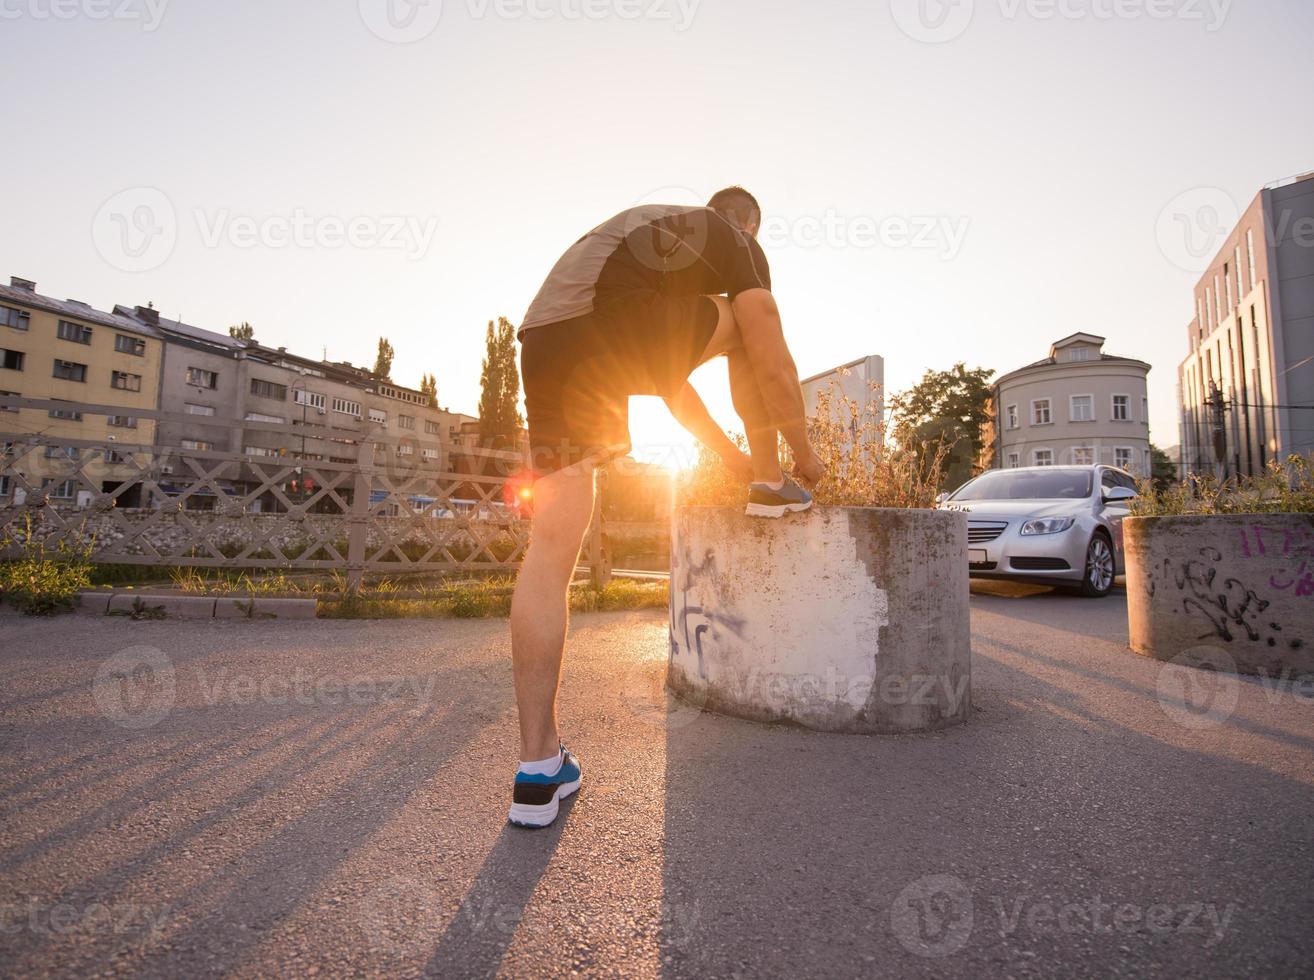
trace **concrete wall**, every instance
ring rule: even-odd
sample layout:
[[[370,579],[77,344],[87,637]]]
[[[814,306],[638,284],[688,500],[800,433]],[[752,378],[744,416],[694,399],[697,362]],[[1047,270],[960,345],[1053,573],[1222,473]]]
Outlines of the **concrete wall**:
[[[1127,585],[1130,643],[1135,652],[1166,661],[1185,659],[1247,673],[1273,676],[1314,674],[1314,514],[1262,514],[1246,515],[1128,518],[1123,524],[1127,563]]]
[[[342,549],[343,558],[349,528],[345,517],[336,515],[308,515],[294,522],[285,515],[225,515],[189,510],[181,522],[168,513],[160,516],[157,523],[139,535],[136,529],[158,517],[153,511],[120,511],[111,514],[94,509],[63,516],[74,526],[83,542],[96,541],[97,551],[113,549],[116,553],[148,557],[160,554],[159,564],[169,564],[168,556],[183,556],[198,539],[193,527],[224,552],[232,553],[256,541],[265,541],[262,547],[272,553],[261,558],[277,557],[272,552],[302,545],[325,538],[327,544]],[[432,536],[425,536],[408,517],[388,518],[374,518],[367,528],[367,549],[376,549],[386,544],[394,534],[409,530],[399,543],[426,548],[433,544]],[[66,535],[62,527],[54,520],[42,520],[41,509],[35,511],[34,538],[52,542]],[[511,543],[511,531],[491,522],[475,521],[471,526],[484,540]],[[0,524],[11,521],[10,528],[16,532],[24,526],[22,509],[0,508]],[[474,540],[461,531],[452,535],[448,543],[456,550]],[[451,525],[436,520],[432,524],[434,534],[444,533]],[[512,527],[521,538],[527,534],[527,525],[518,523]],[[211,557],[208,551],[201,547],[195,557]],[[118,546],[125,538],[131,538],[124,546]]]
[[[736,508],[682,507],[673,515],[669,685],[686,699],[729,714],[759,720],[786,720],[824,731],[882,733],[925,731],[963,722],[970,712],[970,650],[965,516],[954,512],[826,507],[778,521],[747,518]]]

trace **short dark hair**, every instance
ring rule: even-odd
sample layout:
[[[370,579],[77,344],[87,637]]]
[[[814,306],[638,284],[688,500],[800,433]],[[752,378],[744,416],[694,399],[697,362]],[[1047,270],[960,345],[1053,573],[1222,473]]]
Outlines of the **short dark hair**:
[[[740,224],[760,224],[762,212],[757,200],[751,193],[741,186],[735,185],[716,192],[709,201],[707,206],[725,216],[734,218]]]

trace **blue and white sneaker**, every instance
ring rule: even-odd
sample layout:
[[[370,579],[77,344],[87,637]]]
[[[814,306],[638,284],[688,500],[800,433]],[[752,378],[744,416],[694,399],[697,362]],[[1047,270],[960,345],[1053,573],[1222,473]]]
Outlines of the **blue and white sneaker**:
[[[770,518],[782,518],[786,513],[806,511],[813,506],[813,498],[811,493],[786,475],[782,486],[778,491],[763,483],[750,483],[750,491],[746,512],[747,516]]]
[[[577,759],[562,744],[561,748],[562,762],[558,772],[552,775],[532,775],[517,771],[513,793],[513,801],[508,817],[510,823],[520,827],[536,829],[550,826],[558,815],[560,801],[579,790],[581,785],[582,771]]]

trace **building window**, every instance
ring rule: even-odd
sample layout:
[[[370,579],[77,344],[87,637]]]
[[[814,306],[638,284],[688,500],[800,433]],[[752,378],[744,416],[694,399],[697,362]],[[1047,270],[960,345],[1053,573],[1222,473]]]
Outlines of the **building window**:
[[[1223,277],[1226,308],[1230,313],[1234,306],[1234,300],[1232,286],[1232,271],[1230,265],[1225,263]]]
[[[127,460],[125,454],[115,450],[105,449],[102,454],[102,458],[104,463],[112,465],[125,463]]]
[[[1082,346],[1071,348],[1068,358],[1069,361],[1086,361],[1090,359],[1090,352],[1089,348]]]
[[[359,418],[360,416],[360,406],[359,402],[349,400],[337,397],[333,398],[333,411],[337,413]]]
[[[387,424],[387,415],[386,411],[375,409],[370,409],[368,413],[369,421],[375,423],[385,425]]]
[[[1143,396],[1142,399],[1142,421],[1148,425],[1148,398]]]
[[[0,399],[7,397],[17,398],[22,396],[19,392],[5,391],[0,391]],[[0,405],[0,411],[16,413],[20,411],[17,406],[12,406]]]
[[[317,409],[325,409],[327,403],[326,394],[303,388],[292,388],[292,399],[295,404]]]
[[[1006,409],[1006,427],[1011,430],[1019,428],[1019,417],[1017,405],[1009,405]]]
[[[139,375],[118,371],[112,371],[112,387],[116,389],[137,392],[141,391],[141,385],[142,377]]]
[[[214,406],[194,403],[186,403],[186,413],[192,415],[210,417],[216,416],[216,410]]]
[[[254,446],[248,446],[244,448],[244,453],[249,456],[264,457],[276,457],[280,455],[280,450]]]
[[[1114,452],[1114,465],[1128,471],[1133,465],[1134,450],[1129,447],[1115,447]]]
[[[136,428],[138,424],[137,417],[115,415],[107,417],[107,424],[112,427],[125,428]]]
[[[407,430],[415,430],[415,418],[410,416],[399,415],[399,428]]]
[[[1031,402],[1032,414],[1032,425],[1043,425],[1052,423],[1051,400],[1047,398],[1043,399],[1036,399]]]
[[[30,321],[30,313],[23,310],[0,306],[0,322],[13,329],[25,331],[29,329]]]
[[[427,448],[422,450],[422,457],[426,460],[434,461],[438,460],[440,455],[439,450]]]
[[[58,419],[76,421],[81,421],[83,417],[81,412],[69,409],[52,409],[48,412],[48,416],[53,419]]]
[[[1019,468],[1020,464],[1020,457],[1018,453],[1015,452],[1007,454],[1007,468]]]
[[[60,458],[61,457],[74,460],[79,460],[79,451],[74,447],[48,446],[44,450],[44,457],[48,459]]]
[[[1095,461],[1095,450],[1091,447],[1073,447],[1071,450],[1071,460],[1073,465],[1093,465]]]
[[[436,435],[440,434],[441,428],[438,422],[431,420],[425,420],[425,433],[431,435]]]
[[[1112,420],[1117,421],[1130,421],[1130,396],[1125,394],[1116,394],[1112,396]]]
[[[1257,280],[1253,230],[1248,228],[1247,233],[1248,267],[1249,271],[1250,290],[1254,290]]]
[[[11,496],[11,479],[7,476],[0,476],[0,497]]]
[[[145,350],[145,340],[127,335],[121,334],[116,334],[115,343],[115,350],[120,353],[128,354],[136,356],[144,356]]]
[[[1053,451],[1050,449],[1038,449],[1033,451],[1033,465],[1038,466],[1053,466]]]
[[[285,424],[286,420],[284,417],[256,412],[248,412],[245,417],[245,421],[275,424]]]
[[[57,379],[86,383],[87,365],[55,358],[52,376]]]
[[[21,371],[24,369],[25,356],[24,352],[5,349],[0,349],[0,367],[10,370]]]
[[[75,486],[72,480],[66,479],[58,482],[53,478],[44,478],[41,485],[42,489],[50,498],[59,499],[73,499],[75,495]]]
[[[181,439],[181,448],[188,450],[199,451],[212,451],[214,448],[214,444],[207,441],[191,439]]]
[[[287,400],[287,386],[259,379],[252,378],[250,382],[250,393],[254,396],[283,401]],[[320,396],[322,402],[318,407],[322,407],[323,396]]]
[[[91,344],[92,330],[91,327],[63,320],[59,320],[57,327],[57,335],[59,339],[82,344]]]
[[[1094,421],[1093,395],[1070,395],[1070,422],[1081,422]]]
[[[217,372],[194,367],[188,367],[186,373],[186,384],[211,389],[217,389]]]

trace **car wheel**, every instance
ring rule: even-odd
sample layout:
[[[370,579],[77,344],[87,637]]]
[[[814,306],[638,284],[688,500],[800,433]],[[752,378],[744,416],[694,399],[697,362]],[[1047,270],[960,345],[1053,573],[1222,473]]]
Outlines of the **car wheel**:
[[[1085,566],[1085,571],[1080,590],[1082,596],[1095,598],[1107,596],[1114,585],[1116,567],[1111,541],[1105,534],[1097,532],[1088,545]]]

